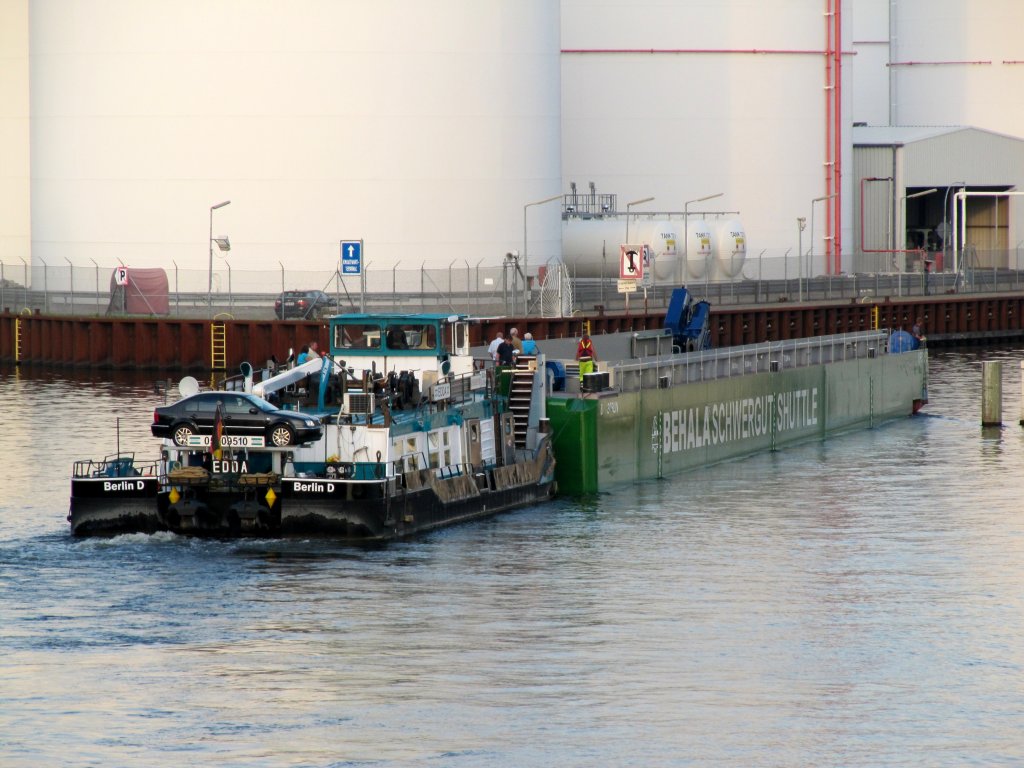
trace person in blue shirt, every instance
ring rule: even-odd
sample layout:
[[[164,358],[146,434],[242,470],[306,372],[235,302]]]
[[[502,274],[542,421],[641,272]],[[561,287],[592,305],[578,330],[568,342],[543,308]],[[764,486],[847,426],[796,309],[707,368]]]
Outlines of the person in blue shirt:
[[[302,365],[310,360],[320,358],[318,341],[312,341],[309,345],[304,345],[296,359],[296,365]]]
[[[524,355],[535,356],[539,353],[539,349],[531,333],[527,332],[524,336],[522,342],[522,348],[521,353]]]

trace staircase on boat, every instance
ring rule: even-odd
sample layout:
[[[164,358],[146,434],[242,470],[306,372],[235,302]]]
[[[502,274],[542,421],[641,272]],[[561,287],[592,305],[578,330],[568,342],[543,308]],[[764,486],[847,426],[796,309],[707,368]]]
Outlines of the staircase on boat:
[[[515,367],[512,371],[512,376],[509,399],[509,406],[514,416],[514,435],[516,448],[527,448],[527,435],[530,417],[535,369],[535,358],[530,357],[517,360]]]

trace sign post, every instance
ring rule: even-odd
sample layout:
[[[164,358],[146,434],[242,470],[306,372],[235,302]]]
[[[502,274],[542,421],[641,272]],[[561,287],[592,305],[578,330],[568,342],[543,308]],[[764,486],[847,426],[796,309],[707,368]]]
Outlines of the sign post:
[[[342,240],[340,244],[341,252],[341,273],[343,277],[349,275],[360,277],[360,311],[365,313],[365,272],[363,268],[363,239],[357,240]]]
[[[627,280],[638,280],[642,278],[644,273],[644,254],[645,246],[641,245],[622,244],[620,247],[620,279]]]
[[[127,296],[128,274],[128,268],[122,265],[115,269],[115,283],[124,290],[121,291],[122,304],[121,311],[126,314],[127,310]]]
[[[630,244],[621,244],[620,249],[620,272],[618,284],[618,292],[625,294],[625,307],[627,314],[629,310],[629,294],[637,291],[637,283],[643,279],[645,270],[646,262],[649,258],[649,250],[646,245]],[[645,288],[645,300],[646,298],[646,286]]]

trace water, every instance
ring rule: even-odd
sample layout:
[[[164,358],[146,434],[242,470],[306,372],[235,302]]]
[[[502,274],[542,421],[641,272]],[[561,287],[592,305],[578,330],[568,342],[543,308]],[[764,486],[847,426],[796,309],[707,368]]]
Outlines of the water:
[[[0,486],[0,766],[53,766],[943,766],[1024,764],[1024,592],[1020,582],[1024,540],[1022,505],[1019,350],[933,353],[928,415],[836,439],[715,467],[692,477],[642,484],[586,501],[561,500],[379,549],[364,550],[318,540],[209,542],[164,535],[73,541],[65,522],[71,462],[116,450],[120,416],[120,445],[150,456],[156,447],[147,432],[152,407],[163,399],[150,379],[72,380],[47,372],[0,372],[0,451],[6,468]],[[982,359],[1004,359],[1005,428],[983,432],[979,426]]]

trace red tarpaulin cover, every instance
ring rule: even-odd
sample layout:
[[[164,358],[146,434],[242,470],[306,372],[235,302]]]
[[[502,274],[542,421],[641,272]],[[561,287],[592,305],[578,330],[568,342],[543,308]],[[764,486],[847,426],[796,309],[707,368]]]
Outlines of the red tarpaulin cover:
[[[108,313],[144,314],[163,315],[169,314],[168,278],[163,268],[136,268],[128,267],[115,269],[110,279],[111,299]],[[123,286],[117,284],[119,273],[123,268],[127,273],[127,284]]]

